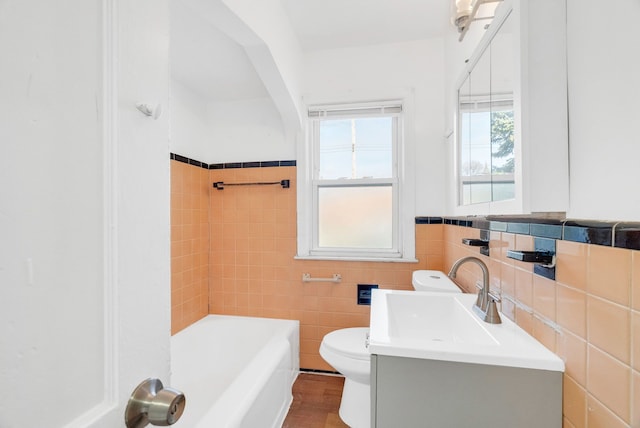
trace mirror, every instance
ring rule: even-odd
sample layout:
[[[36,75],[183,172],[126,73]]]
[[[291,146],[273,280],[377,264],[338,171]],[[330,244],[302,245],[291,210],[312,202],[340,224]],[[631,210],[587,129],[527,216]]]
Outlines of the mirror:
[[[515,199],[515,144],[513,96],[514,68],[513,34],[510,15],[502,24],[486,48],[471,67],[458,92],[458,183],[459,205],[466,205]]]

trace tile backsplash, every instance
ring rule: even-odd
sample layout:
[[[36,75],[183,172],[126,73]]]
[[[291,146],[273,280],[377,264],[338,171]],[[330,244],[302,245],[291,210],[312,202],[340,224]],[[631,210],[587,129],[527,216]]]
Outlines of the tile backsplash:
[[[490,270],[491,288],[500,291],[502,298],[502,312],[563,359],[566,365],[564,380],[564,427],[640,427],[640,306],[640,252],[611,246],[612,240],[598,240],[603,245],[563,240],[556,240],[556,280],[550,280],[533,273],[532,264],[506,258],[507,249],[533,250],[533,236],[494,230],[490,231],[490,256],[481,255],[478,249],[461,244],[463,238],[479,237],[480,230],[466,225],[444,224],[444,268],[448,268],[457,258],[475,254],[486,262]],[[470,292],[475,290],[475,283],[481,279],[481,272],[468,264],[459,281]],[[602,236],[604,229],[598,228],[596,236]]]
[[[640,251],[637,225],[574,221],[512,222],[472,218],[417,217],[415,226],[417,263],[347,262],[296,260],[296,163],[284,161],[208,165],[172,156],[172,332],[177,332],[208,313],[296,319],[301,323],[301,368],[333,371],[317,353],[324,334],[339,328],[369,325],[369,306],[357,305],[357,283],[379,284],[380,288],[411,289],[411,272],[417,269],[447,270],[460,257],[475,255],[486,261],[490,271],[491,288],[501,292],[503,312],[565,361],[563,410],[565,427],[640,427]],[[534,235],[556,240],[555,281],[534,273],[533,265],[506,257],[507,250],[532,251],[535,246]],[[238,186],[217,190],[212,187],[213,182],[277,181],[290,179],[290,188],[275,186]],[[457,281],[469,291],[475,291],[475,284],[481,277],[478,268],[467,263],[459,271]],[[302,283],[303,272],[316,277],[331,277],[335,272],[342,275],[342,283]],[[488,255],[482,254],[481,247],[462,245],[463,238],[488,239]]]

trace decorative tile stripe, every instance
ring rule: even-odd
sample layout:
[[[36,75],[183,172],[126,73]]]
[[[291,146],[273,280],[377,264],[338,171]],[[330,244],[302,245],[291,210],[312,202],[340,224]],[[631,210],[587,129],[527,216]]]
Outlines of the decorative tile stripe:
[[[443,224],[443,218],[441,217],[416,217],[415,220],[415,224]]]
[[[187,157],[172,153],[170,153],[170,159],[173,160],[206,169],[209,169],[209,165],[200,161],[188,158]]]
[[[254,168],[275,167],[296,166],[296,160],[281,160],[279,161],[264,161],[246,162],[226,163],[210,164],[208,169],[220,169],[243,168]]]
[[[480,217],[476,216],[464,217],[426,217],[420,216],[415,218],[415,224],[441,224],[454,225],[479,229],[527,235],[542,238],[561,240],[635,250],[640,250],[640,222],[621,222],[563,219],[565,220],[552,219],[545,217],[499,216]]]
[[[174,160],[206,169],[226,169],[249,168],[274,167],[296,166],[296,160],[265,161],[245,162],[220,163],[212,164],[208,164],[197,160],[191,159],[181,155],[170,153],[170,159]]]

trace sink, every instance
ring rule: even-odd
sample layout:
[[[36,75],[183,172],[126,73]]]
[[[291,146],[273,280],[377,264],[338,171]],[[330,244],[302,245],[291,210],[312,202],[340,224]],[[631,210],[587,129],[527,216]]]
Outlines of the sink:
[[[391,293],[386,296],[388,308],[388,336],[396,341],[433,342],[441,342],[478,345],[497,346],[498,342],[467,309],[463,299],[452,298],[448,295],[419,293],[404,294]]]
[[[372,292],[369,351],[373,354],[447,361],[559,371],[564,371],[564,362],[504,315],[502,324],[489,324],[482,321],[472,309],[476,299],[475,294],[422,292],[378,289]]]

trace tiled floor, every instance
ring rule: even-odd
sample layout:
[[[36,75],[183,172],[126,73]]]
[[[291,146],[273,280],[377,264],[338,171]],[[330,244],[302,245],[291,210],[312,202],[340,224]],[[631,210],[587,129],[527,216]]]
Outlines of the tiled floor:
[[[344,381],[344,377],[304,373],[300,373],[293,387],[293,401],[282,428],[349,428],[339,417],[338,413]]]

